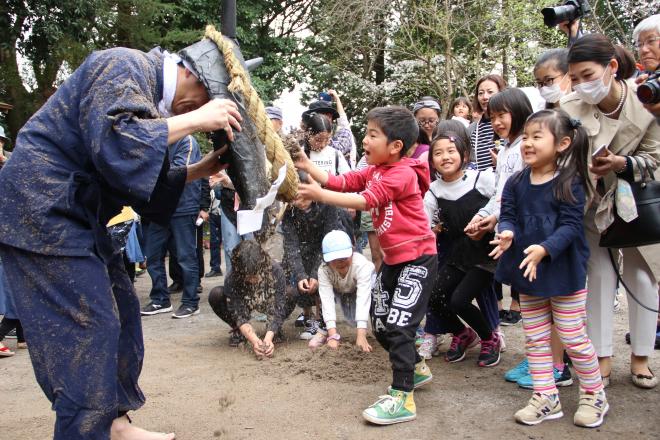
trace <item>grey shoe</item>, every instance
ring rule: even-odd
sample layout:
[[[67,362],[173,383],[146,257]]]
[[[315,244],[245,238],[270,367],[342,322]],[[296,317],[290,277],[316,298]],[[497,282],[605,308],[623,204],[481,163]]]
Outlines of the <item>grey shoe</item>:
[[[157,314],[170,312],[173,310],[171,304],[165,305],[161,305],[150,302],[141,309],[141,315],[153,315]]]
[[[181,305],[177,310],[176,312],[172,314],[172,318],[181,319],[195,315],[199,314],[200,312],[199,307],[197,307]]]

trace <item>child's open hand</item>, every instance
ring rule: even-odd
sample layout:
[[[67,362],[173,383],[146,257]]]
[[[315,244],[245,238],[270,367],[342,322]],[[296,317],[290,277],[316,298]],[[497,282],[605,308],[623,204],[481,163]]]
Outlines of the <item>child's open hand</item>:
[[[361,348],[363,352],[371,352],[373,349],[371,345],[367,341],[366,337],[358,337],[356,340],[356,345]]]
[[[319,184],[308,176],[307,183],[301,182],[298,187],[298,196],[305,200],[320,201],[323,194],[323,190]]]
[[[541,260],[548,255],[548,254],[544,247],[540,245],[531,245],[523,251],[526,256],[520,264],[519,269],[525,268],[524,276],[531,282],[536,279],[537,267]]]
[[[371,352],[373,349],[369,343],[368,342],[366,336],[366,329],[362,328],[358,328],[357,330],[356,345],[361,348],[363,352]]]
[[[489,243],[496,246],[489,255],[494,259],[498,259],[511,245],[514,236],[513,231],[506,230],[496,234],[495,239]]]

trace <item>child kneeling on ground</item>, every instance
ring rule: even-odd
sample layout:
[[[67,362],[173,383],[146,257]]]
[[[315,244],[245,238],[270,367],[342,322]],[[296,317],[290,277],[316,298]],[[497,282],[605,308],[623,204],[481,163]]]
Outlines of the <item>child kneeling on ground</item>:
[[[384,425],[409,421],[416,418],[416,408],[412,390],[431,381],[432,374],[415,349],[415,332],[425,314],[437,272],[437,254],[434,235],[425,214],[422,198],[430,183],[428,164],[404,156],[417,139],[419,128],[412,112],[402,107],[391,106],[372,109],[367,116],[368,124],[363,144],[369,167],[335,176],[319,169],[303,154],[295,163],[296,167],[305,171],[317,182],[300,183],[298,193],[302,198],[342,207],[363,211],[369,210],[384,254],[384,261],[380,268],[372,294],[371,315],[373,332],[381,345],[389,352],[392,369],[392,382],[388,392],[361,414],[365,419],[375,424]]]
[[[287,296],[284,271],[278,263],[274,262],[255,240],[243,240],[233,251],[231,260],[233,269],[225,279],[224,285],[213,288],[209,295],[209,303],[218,317],[231,326],[230,346],[237,346],[247,339],[252,345],[255,354],[258,358],[272,357],[274,350],[274,342],[281,342],[284,338],[282,330],[283,323],[295,308],[295,298]],[[249,322],[254,311],[265,314],[267,318],[265,336],[261,340]]]
[[[322,242],[323,262],[318,271],[319,293],[322,305],[323,319],[327,325],[328,337],[319,332],[309,342],[309,348],[316,348],[327,342],[328,346],[334,349],[338,348],[341,337],[336,328],[336,321],[335,298],[340,304],[345,318],[353,325],[357,327],[356,345],[366,352],[371,352],[372,348],[366,338],[367,326],[371,297],[371,289],[375,276],[375,265],[361,254],[354,252],[350,237],[344,231],[334,230],[326,234]]]

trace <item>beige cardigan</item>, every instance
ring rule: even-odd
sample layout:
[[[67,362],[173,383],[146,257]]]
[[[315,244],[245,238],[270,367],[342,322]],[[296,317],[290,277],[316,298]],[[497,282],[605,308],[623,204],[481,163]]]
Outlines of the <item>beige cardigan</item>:
[[[656,171],[660,163],[660,126],[655,119],[642,105],[636,95],[637,86],[632,78],[625,81],[628,86],[628,93],[622,110],[618,119],[612,119],[604,116],[597,106],[586,103],[580,99],[576,93],[572,93],[562,99],[560,107],[573,117],[580,120],[589,137],[591,151],[603,144],[608,145],[608,149],[614,154],[624,156],[636,156],[642,158],[650,169]],[[656,282],[660,282],[660,244],[638,247],[638,249],[655,276]],[[616,187],[617,177],[613,171],[604,176],[605,187],[607,191]],[[633,160],[634,173],[635,179],[639,180],[641,175],[637,162]],[[656,179],[660,176],[656,173]],[[599,203],[598,199],[593,202]]]

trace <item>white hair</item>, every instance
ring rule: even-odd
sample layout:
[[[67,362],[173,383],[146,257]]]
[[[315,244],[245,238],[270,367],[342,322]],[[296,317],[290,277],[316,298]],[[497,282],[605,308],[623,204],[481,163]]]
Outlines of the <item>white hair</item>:
[[[655,14],[641,21],[635,28],[633,32],[633,41],[638,42],[639,35],[643,32],[654,31],[660,35],[660,14]]]

